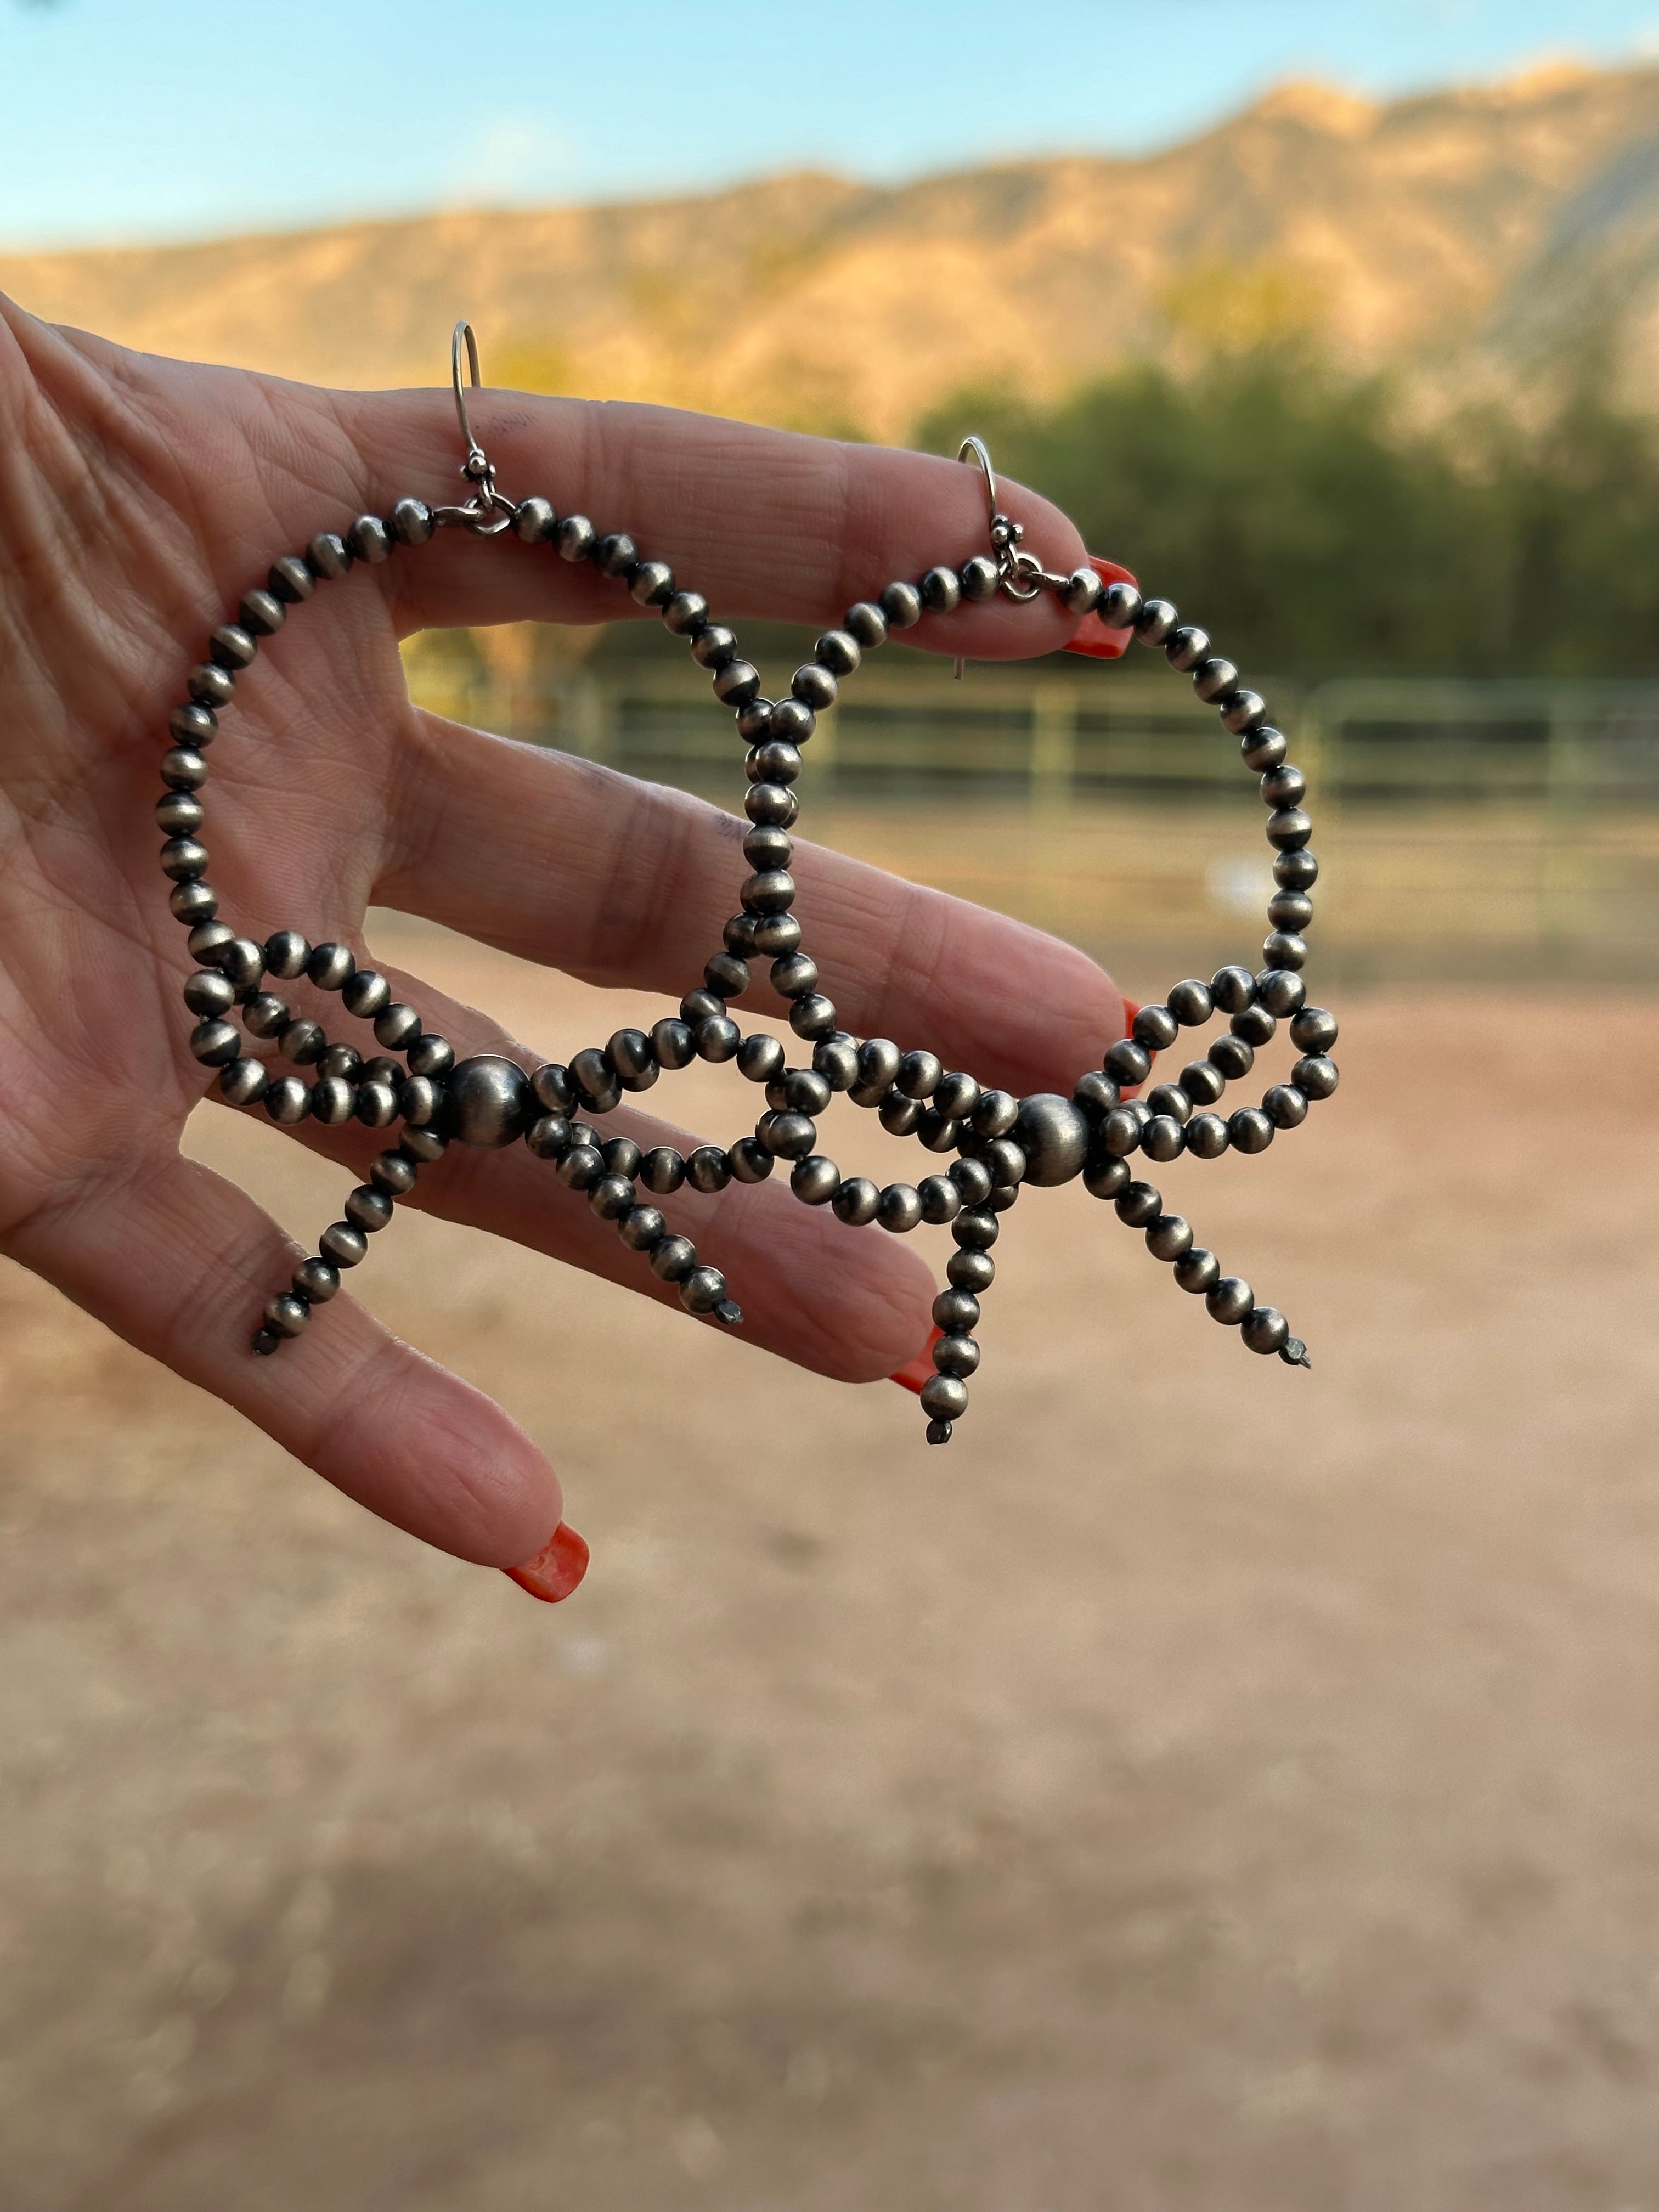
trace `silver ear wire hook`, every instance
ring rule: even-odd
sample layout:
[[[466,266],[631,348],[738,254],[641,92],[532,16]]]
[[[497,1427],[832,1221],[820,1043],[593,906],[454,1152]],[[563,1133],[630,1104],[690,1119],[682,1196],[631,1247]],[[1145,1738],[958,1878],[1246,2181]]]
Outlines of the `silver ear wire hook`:
[[[518,507],[496,489],[494,468],[471,428],[467,402],[467,381],[463,373],[463,350],[472,390],[482,386],[479,352],[474,331],[467,319],[457,322],[452,334],[452,386],[458,421],[467,453],[459,472],[475,486],[473,497],[463,505],[435,507],[433,519],[437,525],[460,525],[482,538],[498,535],[511,525]]]

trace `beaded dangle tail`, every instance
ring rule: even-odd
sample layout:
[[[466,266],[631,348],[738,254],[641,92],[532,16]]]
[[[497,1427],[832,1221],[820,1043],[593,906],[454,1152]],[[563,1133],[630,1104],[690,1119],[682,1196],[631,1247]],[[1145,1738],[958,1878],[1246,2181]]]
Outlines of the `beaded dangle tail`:
[[[706,602],[620,531],[605,533],[540,496],[508,500],[470,425],[461,355],[479,383],[476,342],[465,323],[453,338],[452,377],[471,495],[447,507],[410,496],[276,560],[187,676],[188,702],[173,711],[157,815],[173,915],[189,928],[191,1048],[228,1100],[290,1127],[307,1119],[398,1132],[254,1330],[252,1350],[267,1355],[301,1334],[448,1145],[527,1145],[695,1314],[733,1327],[743,1318],[724,1279],[653,1203],[686,1186],[704,1194],[786,1171],[794,1197],[847,1223],[905,1235],[923,1223],[949,1226],[955,1248],[933,1309],[933,1374],[920,1391],[931,1443],[948,1442],[981,1358],[976,1330],[1004,1215],[1024,1189],[1081,1179],[1252,1352],[1306,1366],[1309,1354],[1281,1315],[1221,1265],[1130,1162],[1260,1153],[1337,1089],[1334,1018],[1306,1004],[1302,973],[1316,872],[1304,781],[1261,699],[1168,601],[1143,598],[1126,572],[1102,561],[1054,575],[1021,547],[1021,528],[1000,512],[990,459],[976,439],[963,447],[986,480],[991,551],[887,586],[849,607],[775,702]],[[346,946],[281,930],[261,945],[221,920],[201,832],[207,752],[243,673],[318,589],[428,542],[442,527],[487,539],[507,532],[569,563],[589,562],[686,642],[745,744],[746,875],[722,943],[675,1015],[528,1072],[500,1054],[463,1060]],[[802,748],[865,655],[921,618],[1001,592],[1019,601],[1054,593],[1080,621],[1070,650],[1115,659],[1133,641],[1158,651],[1217,711],[1260,783],[1276,882],[1261,970],[1230,965],[1145,1007],[1072,1093],[1016,1097],[945,1066],[932,1052],[844,1032],[803,942],[790,866]],[[593,1127],[659,1077],[698,1060],[734,1063],[765,1097],[750,1133],[682,1155]],[[818,1121],[837,1092],[950,1164],[912,1183],[847,1176],[818,1148]],[[762,968],[810,1054],[799,1066],[769,1032],[743,1033],[728,1010]],[[1285,1080],[1224,1118],[1214,1109],[1285,1022],[1298,1056]],[[305,981],[371,1028],[378,1052],[366,1058],[268,985]],[[1219,1013],[1228,1033],[1142,1098],[1155,1056]],[[240,1010],[242,1031],[313,1076],[272,1075],[228,1018]]]

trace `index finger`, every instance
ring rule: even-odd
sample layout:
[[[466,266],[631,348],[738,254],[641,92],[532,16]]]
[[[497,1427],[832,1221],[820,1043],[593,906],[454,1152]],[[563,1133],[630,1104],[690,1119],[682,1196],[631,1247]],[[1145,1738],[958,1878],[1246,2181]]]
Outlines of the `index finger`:
[[[602,532],[627,532],[643,556],[668,562],[683,586],[702,592],[721,615],[815,622],[837,620],[848,604],[989,549],[985,485],[978,470],[933,455],[824,439],[655,406],[487,392],[471,397],[471,421],[510,496],[544,495],[561,516],[580,512]],[[637,611],[613,580],[506,536],[483,547],[458,530],[384,570],[407,629],[540,618],[592,623]],[[331,395],[362,465],[360,496],[383,510],[405,493],[437,503],[454,501],[458,431],[447,392]],[[942,616],[926,615],[903,638],[926,648],[988,659],[1024,657],[1054,651],[1075,632],[1079,618],[1047,593],[1023,604],[1003,596]],[[1069,571],[1085,556],[1081,538],[1060,510],[1022,485],[999,483],[1000,507],[1025,529],[1024,546],[1051,570]]]

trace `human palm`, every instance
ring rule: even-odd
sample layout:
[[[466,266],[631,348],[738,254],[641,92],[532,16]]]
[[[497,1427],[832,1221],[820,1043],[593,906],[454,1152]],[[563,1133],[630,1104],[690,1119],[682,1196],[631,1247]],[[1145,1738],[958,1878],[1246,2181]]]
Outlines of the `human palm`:
[[[276,556],[405,494],[452,499],[455,444],[447,393],[346,394],[143,356],[40,324],[0,300],[0,1246],[149,1354],[222,1398],[371,1510],[461,1557],[507,1566],[539,1550],[561,1515],[560,1487],[544,1457],[495,1406],[396,1339],[349,1295],[278,1360],[250,1355],[251,1327],[301,1255],[244,1194],[179,1151],[183,1124],[211,1082],[190,1054],[180,986],[191,966],[156,868],[158,765],[185,670]],[[204,830],[222,914],[253,937],[289,927],[361,950],[370,902],[416,913],[591,981],[680,994],[698,981],[743,872],[737,820],[684,796],[442,720],[410,705],[398,641],[428,625],[614,619],[616,586],[509,538],[484,544],[458,531],[332,586],[271,642],[240,688],[210,760]],[[825,621],[886,580],[982,549],[984,507],[976,475],[928,457],[837,444],[658,410],[484,394],[473,416],[506,485],[630,533],[727,615]],[[1071,1085],[1122,1027],[1119,994],[1082,955],[1018,925],[802,843],[793,863],[814,955],[848,1026],[924,1047],[1017,1092]],[[851,1231],[766,1183],[663,1203],[741,1295],[751,1340],[840,1380],[873,1380],[915,1353],[926,1338],[930,1281],[917,1255],[880,1231]],[[672,1295],[528,1154],[451,1151],[410,1199],[658,1296]],[[1044,652],[1064,641],[1073,618],[1045,599],[988,603],[909,634],[920,644],[986,657]],[[488,1018],[392,969],[394,985],[463,1054],[511,1046]],[[1082,549],[1058,513],[1011,487],[1007,502],[1047,565],[1071,568]],[[300,1139],[362,1172],[379,1144],[366,1132],[301,1124]],[[606,1125],[654,1143],[678,1133],[626,1109]]]

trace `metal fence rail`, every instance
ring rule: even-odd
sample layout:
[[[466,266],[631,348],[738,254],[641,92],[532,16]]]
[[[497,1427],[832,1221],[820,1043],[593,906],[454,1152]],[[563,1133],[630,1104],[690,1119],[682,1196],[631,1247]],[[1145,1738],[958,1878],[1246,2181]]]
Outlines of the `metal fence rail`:
[[[1659,684],[1365,678],[1264,687],[1309,778],[1323,873],[1319,896],[1321,947],[1351,974],[1464,975],[1493,971],[1659,977]],[[1165,674],[1130,665],[1117,669],[972,667],[961,684],[927,671],[866,669],[812,739],[802,781],[814,835],[1059,930],[1094,949],[1157,948],[1160,957],[1239,952],[1239,930],[1260,915],[1270,882],[1252,784],[1214,717]],[[482,639],[477,654],[410,668],[416,696],[436,709],[735,805],[739,748],[696,672],[673,667],[545,672],[504,657]]]

